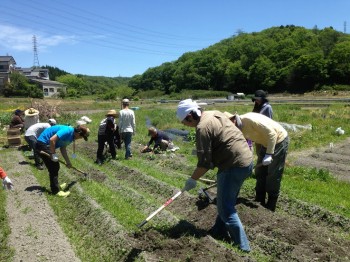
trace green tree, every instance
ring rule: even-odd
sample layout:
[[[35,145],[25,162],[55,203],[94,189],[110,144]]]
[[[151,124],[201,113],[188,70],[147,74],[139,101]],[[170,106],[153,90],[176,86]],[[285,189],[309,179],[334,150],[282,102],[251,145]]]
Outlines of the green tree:
[[[17,72],[13,72],[10,76],[10,83],[7,83],[3,91],[4,96],[8,97],[13,96],[28,97],[39,98],[43,98],[43,93],[41,89],[35,84],[31,84],[27,78],[23,75]]]
[[[78,97],[83,94],[86,94],[85,89],[84,91],[85,84],[84,80],[75,75],[67,74],[69,75],[64,75],[57,77],[57,81],[63,83],[67,86],[67,95],[70,97]]]
[[[295,62],[295,65],[293,71],[293,80],[295,89],[293,91],[297,93],[302,92],[309,90],[313,90],[318,83],[324,83],[327,77],[327,73],[326,66],[327,64],[323,57],[323,54],[319,53],[313,53],[315,54],[304,55],[300,56]]]
[[[274,64],[270,59],[265,56],[261,56],[256,59],[256,60],[254,64],[250,67],[249,74],[249,86],[253,88],[253,90],[248,90],[251,91],[261,89],[270,91],[274,87],[276,82],[275,75],[276,69]]]
[[[340,84],[350,84],[350,41],[345,41],[336,44],[330,53],[329,57],[330,59],[329,67],[330,77],[333,83],[337,82]]]

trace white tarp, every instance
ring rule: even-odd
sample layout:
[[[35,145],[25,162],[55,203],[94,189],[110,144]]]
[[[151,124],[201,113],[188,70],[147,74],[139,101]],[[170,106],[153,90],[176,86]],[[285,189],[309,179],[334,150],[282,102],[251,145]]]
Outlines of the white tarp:
[[[281,122],[279,122],[280,125],[288,131],[299,132],[297,131],[306,130],[312,130],[312,125],[310,124],[304,125],[292,124]]]

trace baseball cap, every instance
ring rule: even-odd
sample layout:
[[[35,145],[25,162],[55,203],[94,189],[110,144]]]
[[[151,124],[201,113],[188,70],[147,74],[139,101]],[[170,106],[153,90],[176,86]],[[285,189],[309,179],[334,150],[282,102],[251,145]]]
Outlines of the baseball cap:
[[[126,98],[122,100],[123,105],[124,104],[128,104],[130,102],[129,99]]]
[[[52,118],[48,120],[48,123],[51,125],[56,125],[57,123],[55,119]]]

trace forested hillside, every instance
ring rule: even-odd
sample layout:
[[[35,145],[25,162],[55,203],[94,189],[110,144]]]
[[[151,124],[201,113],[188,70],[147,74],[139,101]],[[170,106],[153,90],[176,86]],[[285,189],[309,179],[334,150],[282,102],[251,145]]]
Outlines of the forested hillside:
[[[174,98],[181,94],[194,94],[201,90],[201,95],[212,96],[241,92],[251,94],[258,89],[262,89],[272,93],[281,93],[286,92],[295,94],[319,90],[350,90],[350,35],[339,32],[330,27],[322,29],[315,28],[311,29],[291,25],[270,28],[260,32],[248,33],[240,33],[202,50],[194,52],[185,53],[175,61],[170,61],[156,67],[150,68],[142,74],[130,77],[112,77],[79,75],[74,75],[52,66],[44,66],[49,69],[50,79],[64,83],[67,87],[67,92],[61,97],[77,97],[89,95],[97,96],[103,99],[114,99],[122,97],[154,98],[169,95]],[[24,94],[11,92],[11,96],[37,94],[29,91]],[[13,90],[25,90],[18,83],[18,86],[13,86]],[[13,81],[13,85],[17,82]]]
[[[257,89],[264,89],[271,93],[280,92],[300,93],[325,88],[346,89],[350,82],[350,36],[330,28],[318,29],[308,29],[291,25],[270,28],[256,33],[240,33],[205,49],[195,52],[185,53],[178,60],[165,63],[157,67],[151,68],[142,74],[134,76],[128,85],[136,90],[158,90],[168,94],[185,90],[207,90],[252,93]]]

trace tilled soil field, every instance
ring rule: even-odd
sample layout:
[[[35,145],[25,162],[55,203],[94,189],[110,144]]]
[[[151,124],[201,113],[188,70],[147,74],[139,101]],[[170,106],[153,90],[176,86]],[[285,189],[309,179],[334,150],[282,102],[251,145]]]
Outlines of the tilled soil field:
[[[14,191],[8,192],[7,205],[11,230],[10,243],[15,251],[14,261],[205,261],[350,261],[350,220],[317,207],[282,195],[276,212],[272,213],[253,201],[253,191],[243,189],[236,207],[251,243],[252,250],[250,254],[241,253],[230,245],[227,240],[215,239],[207,233],[216,218],[216,205],[200,200],[196,194],[185,193],[181,195],[140,230],[128,230],[95,199],[84,190],[83,184],[90,181],[81,179],[81,175],[61,166],[60,180],[74,181],[70,184],[71,196],[61,200],[65,208],[61,210],[52,210],[47,200],[47,193],[37,180],[37,174],[48,177],[47,170],[39,171],[34,170],[29,160],[23,156],[23,152],[13,149],[5,149],[6,153],[1,153],[3,165],[16,186]],[[90,180],[97,182],[111,191],[127,195],[131,203],[144,213],[145,218],[179,190],[142,172],[136,168],[132,168],[125,160],[106,162],[102,168],[92,163],[96,153],[96,144],[89,142],[79,145],[85,157],[82,161],[89,159],[84,171],[88,173]],[[334,147],[330,153],[328,148],[291,155],[290,164],[330,168],[331,173],[342,179],[349,181],[350,139]],[[184,181],[193,167],[187,164],[184,155],[175,154],[159,155],[156,159],[150,160],[147,154],[134,154],[138,161],[153,168],[157,168],[168,177]],[[70,243],[73,238],[94,239],[96,245],[82,249]],[[89,248],[101,250],[99,259],[89,257]],[[149,203],[142,192],[152,196],[159,205]],[[61,225],[60,216],[64,216],[72,221],[69,225]],[[77,223],[84,227],[75,233]],[[208,192],[215,197],[215,187]],[[157,223],[165,225],[161,227],[154,227]]]
[[[329,170],[334,176],[341,180],[350,182],[350,138],[347,138],[344,142],[335,144],[330,144],[329,146],[317,149],[314,149],[298,153],[293,153],[293,164],[296,165],[312,167]]]

